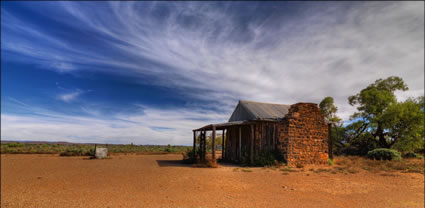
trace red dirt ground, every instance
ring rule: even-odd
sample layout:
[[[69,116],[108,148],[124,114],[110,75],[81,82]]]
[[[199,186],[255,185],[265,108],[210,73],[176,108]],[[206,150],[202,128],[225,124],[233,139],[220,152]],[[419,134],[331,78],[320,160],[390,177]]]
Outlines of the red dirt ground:
[[[54,155],[1,155],[1,207],[257,207],[403,207],[424,207],[424,175],[417,173],[396,173],[391,176],[383,176],[365,171],[354,174],[313,173],[306,168],[302,171],[294,172],[284,175],[282,171],[262,168],[248,168],[253,172],[236,171],[235,166],[225,165],[218,168],[196,168],[180,163],[181,155],[131,155],[113,155],[111,159],[95,160],[89,160],[84,157],[61,157]]]

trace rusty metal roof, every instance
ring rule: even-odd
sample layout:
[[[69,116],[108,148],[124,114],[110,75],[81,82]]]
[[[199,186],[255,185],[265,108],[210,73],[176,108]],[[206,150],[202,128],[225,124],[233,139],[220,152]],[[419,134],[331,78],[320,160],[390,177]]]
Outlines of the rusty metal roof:
[[[240,100],[229,120],[227,123],[210,124],[194,130],[192,131],[207,130],[212,130],[214,126],[217,130],[221,130],[225,129],[230,126],[234,126],[249,125],[253,124],[255,120],[261,120],[272,121],[277,122],[285,117],[289,110],[291,105],[279,104],[266,103],[249,101]],[[330,122],[324,117],[325,122],[330,125]]]
[[[257,102],[240,100],[229,120],[229,122],[238,121],[256,120],[261,119],[259,120],[268,119],[280,119],[284,117],[288,112],[290,105],[281,104],[277,104]]]

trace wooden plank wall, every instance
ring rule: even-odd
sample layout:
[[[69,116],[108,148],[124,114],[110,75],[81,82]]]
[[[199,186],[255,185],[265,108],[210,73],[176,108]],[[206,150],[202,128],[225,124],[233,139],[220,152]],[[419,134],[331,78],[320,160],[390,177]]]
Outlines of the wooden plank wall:
[[[239,154],[241,150],[239,148],[239,128],[241,128],[242,137],[241,142],[242,154],[247,151],[248,160],[251,156],[251,154],[257,155],[262,151],[270,151],[274,150],[279,147],[279,129],[281,124],[277,122],[270,122],[258,121],[253,125],[254,131],[254,147],[252,152],[251,148],[252,138],[251,125],[239,126],[234,126],[227,128],[226,135],[226,150],[225,154],[226,159],[232,161],[236,162],[240,160]]]
[[[279,145],[279,129],[281,125],[280,123],[276,122],[271,122],[257,121],[255,127],[255,142],[254,153],[257,154],[263,151],[271,151],[276,149]]]

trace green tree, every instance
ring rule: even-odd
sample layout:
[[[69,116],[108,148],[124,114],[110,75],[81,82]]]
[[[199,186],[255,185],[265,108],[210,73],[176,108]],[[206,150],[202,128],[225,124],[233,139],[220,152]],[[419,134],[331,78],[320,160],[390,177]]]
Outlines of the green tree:
[[[340,124],[341,120],[336,114],[336,113],[338,109],[334,104],[334,100],[333,98],[328,96],[329,97],[326,97],[321,101],[319,105],[321,113],[323,114],[326,119],[334,125]]]
[[[206,140],[206,147],[208,151],[212,150],[212,136],[208,136]],[[220,135],[221,136],[216,136],[215,143],[216,146],[221,146],[222,144],[222,136]],[[217,151],[217,148],[216,149]]]
[[[409,89],[401,78],[392,76],[385,79],[379,79],[355,95],[348,98],[350,105],[357,106],[358,111],[351,116],[352,123],[348,128],[348,134],[351,142],[361,139],[368,142],[368,146],[375,145],[370,143],[375,142],[377,147],[385,148],[389,148],[398,143],[398,146],[408,147],[409,146],[417,146],[423,143],[423,123],[424,119],[423,106],[423,98],[416,99],[409,99],[404,102],[398,102],[394,93],[397,90],[405,91]]]
[[[339,151],[343,146],[344,148],[344,142],[342,141],[344,130],[341,120],[336,114],[338,109],[334,104],[334,100],[333,98],[328,96],[323,99],[319,104],[320,110],[322,114],[332,125],[331,133],[332,135],[333,152],[339,152]]]
[[[416,99],[410,98],[403,102],[397,103],[393,105],[389,106],[388,110],[383,116],[383,121],[385,119],[384,128],[388,130],[387,132],[388,137],[392,139],[391,143],[394,144],[394,148],[402,152],[411,151],[422,148],[424,143],[424,118],[425,120],[424,111],[423,96]]]

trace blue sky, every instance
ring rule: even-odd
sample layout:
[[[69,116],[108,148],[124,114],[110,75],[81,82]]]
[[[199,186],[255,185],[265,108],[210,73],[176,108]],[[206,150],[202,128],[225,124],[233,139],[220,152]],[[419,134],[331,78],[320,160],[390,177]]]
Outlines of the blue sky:
[[[191,144],[191,130],[207,124],[227,121],[239,99],[290,104],[298,102],[311,102],[318,103],[326,96],[333,96],[339,109],[339,115],[346,121],[355,110],[346,99],[377,79],[392,76],[401,76],[409,87],[409,91],[396,93],[399,99],[424,95],[424,2],[186,2],[1,2],[1,140],[27,140],[151,144]]]

